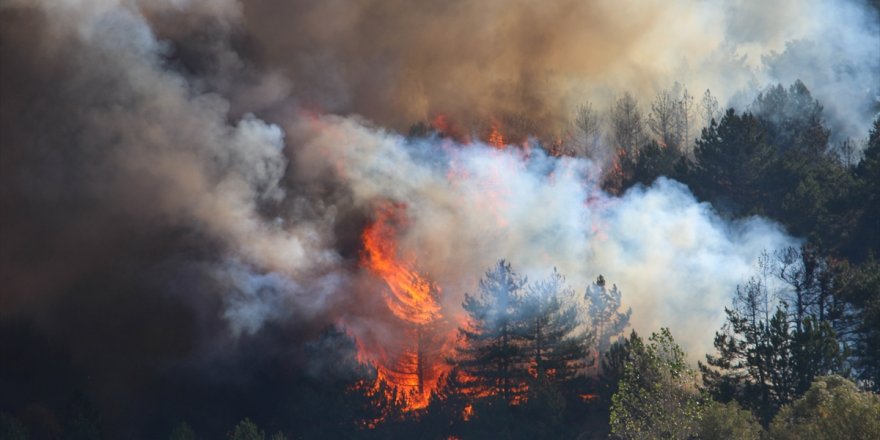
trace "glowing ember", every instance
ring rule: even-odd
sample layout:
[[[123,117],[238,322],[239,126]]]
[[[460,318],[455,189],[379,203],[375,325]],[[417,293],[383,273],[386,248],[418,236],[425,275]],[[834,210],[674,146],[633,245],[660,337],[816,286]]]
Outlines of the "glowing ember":
[[[489,145],[499,149],[504,149],[506,144],[505,143],[504,137],[501,133],[499,128],[499,124],[493,122],[491,132],[487,141]]]
[[[588,403],[596,400],[600,397],[599,396],[598,394],[580,394],[579,396],[583,402],[584,402]]]

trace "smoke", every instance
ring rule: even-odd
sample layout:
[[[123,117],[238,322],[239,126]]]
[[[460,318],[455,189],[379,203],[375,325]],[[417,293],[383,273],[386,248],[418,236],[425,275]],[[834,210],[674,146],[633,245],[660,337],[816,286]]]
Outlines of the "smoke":
[[[243,3],[243,25],[258,44],[257,58],[265,65],[285,72],[293,79],[292,92],[304,105],[339,114],[357,113],[383,125],[404,130],[415,121],[429,120],[442,113],[484,136],[490,121],[502,122],[510,133],[520,137],[531,134],[550,138],[561,133],[577,105],[590,99],[599,109],[607,108],[613,98],[629,90],[646,108],[657,92],[681,81],[698,97],[708,88],[724,103],[742,108],[765,86],[779,82],[787,85],[800,78],[824,105],[835,136],[865,136],[880,96],[880,22],[877,11],[858,1],[808,0],[736,1],[650,1],[646,2],[592,1],[441,1],[415,2],[379,0],[357,2],[256,0]]]
[[[606,195],[596,186],[596,168],[588,160],[548,157],[540,150],[497,149],[481,144],[463,146],[441,139],[410,140],[346,117],[302,118],[287,129],[299,146],[298,171],[303,175],[333,175],[352,190],[354,206],[369,206],[377,200],[388,200],[405,205],[409,219],[400,241],[402,255],[415,255],[420,268],[443,287],[447,315],[459,313],[464,291],[474,292],[478,278],[500,258],[507,258],[517,270],[533,279],[543,278],[555,266],[581,291],[601,273],[622,289],[625,303],[632,306],[634,326],[645,333],[664,325],[680,329],[683,344],[698,356],[711,348],[712,335],[723,319],[723,310],[736,286],[748,276],[762,251],[797,244],[777,224],[756,217],[734,222],[723,221],[707,203],[699,203],[684,185],[662,178],[649,187],[635,187],[619,198]]]
[[[463,294],[501,257],[534,280],[556,266],[580,293],[599,273],[620,287],[636,328],[646,332],[668,324],[695,357],[707,350],[735,285],[743,281],[760,252],[796,243],[776,225],[758,218],[732,222],[722,219],[680,184],[664,179],[614,198],[598,189],[599,166],[584,159],[548,157],[538,148],[498,150],[482,144],[463,145],[436,137],[412,139],[396,134],[410,124],[443,113],[474,131],[496,120],[524,134],[546,135],[565,125],[572,106],[588,98],[602,104],[626,89],[646,100],[676,79],[726,98],[765,82],[801,76],[844,130],[864,130],[877,89],[877,13],[856,3],[776,2],[729,4],[678,2],[623,4],[616,2],[283,2],[82,0],[3,3],[0,7],[0,266],[0,321],[26,323],[85,378],[121,432],[135,432],[148,417],[129,396],[203,376],[207,387],[225,381],[239,384],[261,356],[302,361],[302,343],[328,324],[340,324],[363,340],[393,343],[401,336],[381,296],[382,284],[359,268],[360,235],[378,204],[390,201],[403,205],[410,222],[400,230],[399,246],[441,289],[444,314],[458,318]]]

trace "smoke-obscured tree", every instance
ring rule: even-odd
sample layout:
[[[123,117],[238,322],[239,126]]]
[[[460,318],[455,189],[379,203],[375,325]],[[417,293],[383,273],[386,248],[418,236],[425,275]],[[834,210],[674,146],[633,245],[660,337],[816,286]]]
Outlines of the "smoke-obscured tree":
[[[799,248],[790,247],[774,252],[773,260],[767,263],[773,265],[774,277],[783,282],[786,288],[784,296],[792,315],[796,330],[800,331],[804,320],[808,317],[812,317],[816,320],[830,323],[837,334],[846,332],[850,324],[846,304],[835,294],[837,279],[828,259],[818,254],[814,247],[806,245]]]
[[[593,108],[592,103],[589,101],[577,107],[573,122],[575,155],[589,157],[595,159],[599,157],[599,145],[601,133],[600,130],[600,121],[598,113]]]
[[[677,114],[677,127],[679,142],[679,146],[678,150],[687,152],[691,149],[693,141],[691,136],[695,126],[696,114],[694,101],[694,97],[688,91],[688,89],[677,82],[673,90],[678,97],[677,104],[678,111]]]
[[[687,439],[696,433],[701,411],[701,399],[696,386],[696,373],[688,367],[684,352],[675,342],[669,330],[665,328],[649,337],[647,345],[641,347],[635,346],[626,364],[623,377],[619,384],[619,388],[612,398],[611,427],[613,435],[622,439]]]
[[[556,383],[565,383],[574,378],[583,368],[590,342],[590,335],[578,330],[579,324],[577,310],[574,304],[575,291],[565,284],[565,278],[554,268],[553,272],[545,279],[529,285],[520,310],[525,332],[523,336],[528,352],[530,367],[534,369],[534,375],[537,382]]]
[[[754,277],[742,286],[738,286],[732,308],[725,308],[727,320],[720,332],[716,333],[714,343],[718,355],[706,355],[708,365],[700,364],[703,380],[709,393],[716,399],[726,402],[734,399],[753,411],[767,424],[781,405],[790,401],[793,393],[790,349],[788,338],[788,320],[781,308],[773,308],[765,280]]]
[[[748,440],[761,440],[764,434],[764,430],[751,412],[743,408],[733,400],[725,404],[709,400],[703,410],[698,424],[696,438],[705,439]]]
[[[463,340],[463,346],[458,348],[454,364],[471,379],[467,385],[475,391],[488,391],[492,394],[497,394],[506,402],[511,403],[521,395],[528,376],[528,353],[524,350],[525,338],[525,329],[520,315],[525,287],[527,280],[515,273],[508,262],[501,260],[479,281],[479,295],[466,294],[463,307],[468,316],[467,324],[459,330]]]
[[[672,90],[661,90],[656,96],[654,100],[651,104],[651,110],[648,115],[647,122],[648,126],[656,137],[661,147],[677,149],[681,146],[682,140],[680,136],[679,115],[680,108],[678,96],[676,96]]]
[[[643,117],[637,101],[635,97],[629,93],[625,93],[622,97],[615,101],[610,111],[611,133],[616,147],[623,150],[628,154],[633,153],[645,143],[647,139],[645,132]]]
[[[843,299],[834,295],[836,280],[827,260],[818,255],[814,249],[806,245],[800,249],[792,248],[777,251],[772,262],[775,278],[785,284],[781,295],[787,307],[789,318],[792,322],[791,343],[793,370],[795,377],[795,394],[799,395],[807,390],[815,377],[835,373],[845,373],[845,357],[848,351],[841,349],[851,328],[851,314]]]
[[[862,157],[863,149],[859,144],[859,142],[851,138],[847,138],[836,142],[831,148],[830,153],[835,156],[842,166],[847,169],[854,169],[859,163]],[[867,144],[863,147],[867,149]]]
[[[704,127],[708,127],[713,120],[718,121],[722,114],[717,98],[712,95],[710,90],[706,89],[700,102],[700,113]]]
[[[659,91],[651,105],[651,110],[648,115],[647,124],[662,148],[670,148],[676,151],[688,150],[691,142],[690,138],[694,125],[695,113],[693,96],[688,93],[687,88],[678,83],[671,88]]]
[[[773,295],[769,284],[783,282],[779,278],[785,275],[767,254],[759,261],[759,274],[737,289],[732,308],[724,308],[728,318],[721,331],[716,334],[714,345],[719,354],[706,356],[707,364],[699,364],[707,390],[717,399],[724,402],[734,399],[757,414],[762,423],[768,423],[779,408],[804,392],[815,377],[844,370],[843,353],[829,322],[818,319],[815,309],[804,306],[800,312],[792,312],[785,300],[787,296],[796,294],[783,292]],[[801,292],[805,302],[807,297]]]
[[[606,285],[606,281],[601,274],[594,283],[587,287],[584,297],[587,302],[591,328],[596,342],[595,348],[596,352],[596,365],[601,369],[604,365],[603,355],[610,349],[613,340],[620,336],[629,324],[632,308],[622,310],[621,301],[622,294],[616,285],[612,284],[610,290]]]
[[[849,439],[880,439],[880,395],[859,390],[854,383],[839,376],[818,377],[807,392],[795,402],[783,408],[774,419],[770,427],[770,438],[774,440],[784,440],[807,439],[816,440]]]
[[[751,110],[762,122],[768,134],[766,141],[777,148],[781,152],[794,150],[801,154],[813,157],[818,157],[826,154],[830,133],[823,123],[823,107],[813,97],[802,81],[798,80],[786,90],[781,84],[771,87],[760,93],[751,105]]]

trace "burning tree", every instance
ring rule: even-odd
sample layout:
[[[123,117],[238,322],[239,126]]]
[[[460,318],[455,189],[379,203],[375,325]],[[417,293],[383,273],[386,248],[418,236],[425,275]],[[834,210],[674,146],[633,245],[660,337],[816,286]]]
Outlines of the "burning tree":
[[[377,365],[378,383],[385,382],[402,392],[407,401],[407,409],[417,409],[425,407],[445,367],[439,358],[444,339],[438,334],[438,327],[441,322],[440,306],[437,301],[441,289],[413,269],[414,260],[399,257],[396,240],[397,228],[406,225],[405,210],[400,206],[385,203],[377,210],[377,218],[363,233],[364,252],[361,264],[384,281],[388,289],[384,298],[389,310],[404,324],[410,345],[399,352],[383,357]]]

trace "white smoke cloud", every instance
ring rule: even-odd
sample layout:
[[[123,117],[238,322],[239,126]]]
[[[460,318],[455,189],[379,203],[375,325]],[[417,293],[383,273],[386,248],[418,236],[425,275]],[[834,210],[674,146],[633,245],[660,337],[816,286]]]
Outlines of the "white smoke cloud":
[[[735,287],[746,279],[762,251],[797,244],[777,224],[758,218],[729,222],[720,218],[707,203],[699,203],[684,185],[662,178],[649,187],[637,187],[618,198],[603,193],[591,177],[596,170],[587,160],[547,157],[540,149],[527,152],[512,147],[502,151],[480,144],[461,146],[439,139],[409,141],[403,137],[364,125],[361,121],[337,117],[305,118],[288,128],[298,145],[300,172],[321,175],[330,172],[351,189],[357,205],[368,206],[380,199],[405,204],[410,221],[401,237],[402,255],[414,255],[420,269],[441,284],[448,315],[459,316],[464,291],[473,291],[481,274],[501,258],[511,261],[515,269],[536,280],[556,266],[580,292],[600,273],[621,288],[625,304],[633,306],[633,325],[641,332],[651,332],[661,326],[671,326],[695,358],[710,349],[714,331],[719,328]]]

